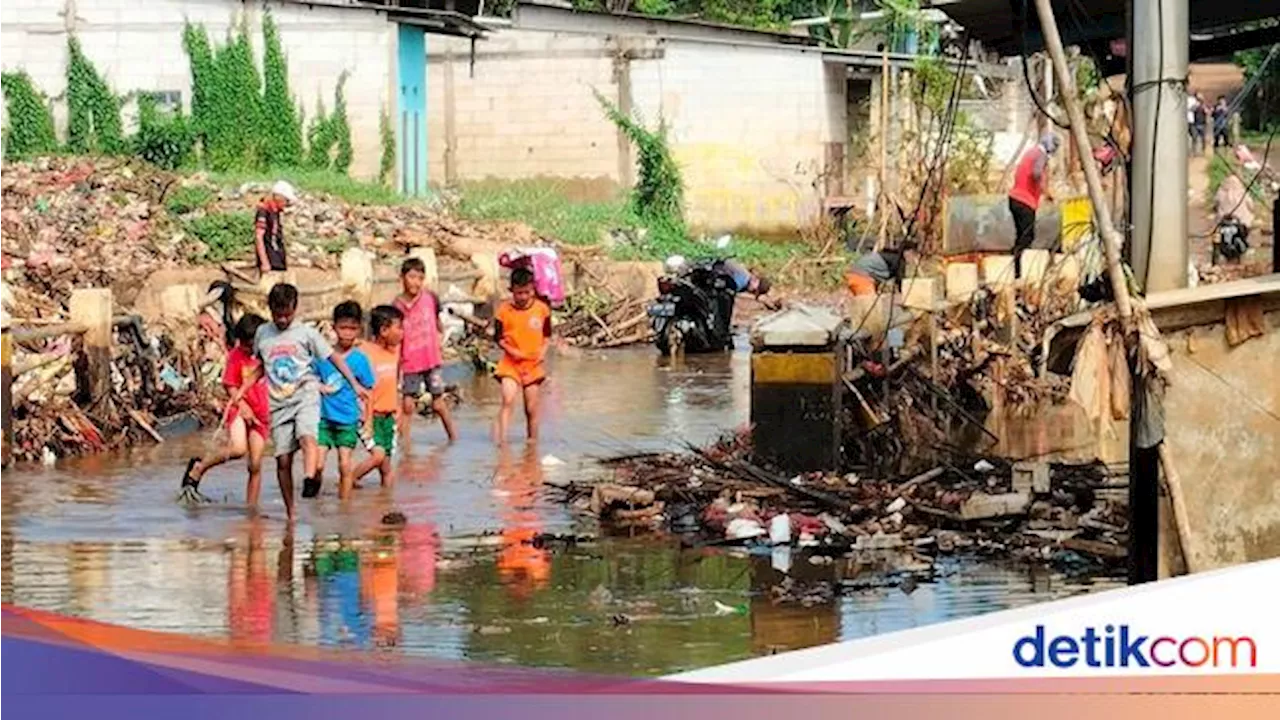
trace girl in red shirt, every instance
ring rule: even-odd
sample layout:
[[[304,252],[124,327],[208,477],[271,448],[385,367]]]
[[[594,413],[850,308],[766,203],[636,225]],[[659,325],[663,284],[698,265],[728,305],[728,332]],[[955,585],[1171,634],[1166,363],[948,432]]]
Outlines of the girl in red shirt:
[[[191,457],[182,480],[182,490],[198,492],[198,486],[207,470],[247,455],[248,475],[246,502],[252,508],[257,506],[261,485],[261,466],[266,444],[266,435],[270,420],[268,393],[264,378],[260,379],[243,397],[239,402],[226,408],[224,412],[225,423],[230,442],[226,447],[210,458]],[[267,321],[256,314],[246,314],[237,322],[234,333],[237,344],[228,353],[222,383],[230,396],[241,387],[245,378],[254,374],[259,363],[253,352],[254,338],[258,328]]]

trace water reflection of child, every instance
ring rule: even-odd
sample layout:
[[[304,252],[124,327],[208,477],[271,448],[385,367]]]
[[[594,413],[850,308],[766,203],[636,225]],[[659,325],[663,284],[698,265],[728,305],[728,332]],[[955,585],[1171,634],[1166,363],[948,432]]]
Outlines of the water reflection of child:
[[[365,556],[360,564],[361,578],[361,594],[366,604],[371,610],[374,643],[379,647],[394,647],[400,643],[400,629],[398,619],[399,564],[394,537],[383,537],[376,540],[376,547]]]
[[[502,491],[507,505],[502,515],[501,548],[497,561],[499,576],[513,596],[526,599],[533,591],[546,585],[550,575],[550,557],[544,549],[536,547],[533,543],[540,531],[537,514],[533,506],[542,476],[535,448],[527,447],[517,465],[512,462],[509,451],[505,447],[500,451],[497,471],[498,489]]]
[[[368,647],[370,639],[370,629],[368,619],[363,611],[361,603],[360,558],[356,551],[340,541],[318,541],[313,553],[315,574],[318,580],[320,640],[322,644],[333,646],[350,645],[361,648]]]
[[[232,549],[228,571],[228,624],[232,643],[265,644],[272,642],[274,583],[267,566],[263,523],[255,519],[251,523],[246,544]]]

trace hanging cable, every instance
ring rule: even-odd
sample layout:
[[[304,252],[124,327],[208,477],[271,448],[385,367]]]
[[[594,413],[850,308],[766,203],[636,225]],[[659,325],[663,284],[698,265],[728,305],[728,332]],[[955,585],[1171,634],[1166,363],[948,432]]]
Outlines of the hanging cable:
[[[1039,111],[1055,125],[1063,129],[1069,129],[1069,124],[1065,124],[1054,116],[1045,106],[1035,89],[1030,76],[1028,60],[1028,52],[1026,39],[1027,21],[1027,13],[1029,9],[1028,0],[1022,0],[1022,11],[1019,17],[1021,45],[1020,54],[1023,76],[1030,96]]]

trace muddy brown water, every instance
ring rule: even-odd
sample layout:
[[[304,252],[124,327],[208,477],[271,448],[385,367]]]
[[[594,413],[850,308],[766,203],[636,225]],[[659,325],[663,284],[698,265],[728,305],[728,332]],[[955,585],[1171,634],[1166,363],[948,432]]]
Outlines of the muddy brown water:
[[[299,523],[288,535],[272,470],[267,468],[263,496],[266,517],[249,520],[243,508],[243,469],[227,466],[208,475],[204,487],[219,503],[189,510],[173,503],[184,460],[207,440],[194,436],[121,455],[71,460],[51,468],[21,467],[5,473],[3,488],[2,601],[137,628],[225,638],[247,643],[282,642],[623,674],[662,674],[1011,608],[1117,585],[1119,580],[1074,581],[1048,571],[952,560],[938,564],[935,579],[911,588],[869,566],[840,561],[818,566],[799,553],[788,558],[742,551],[682,549],[677,540],[611,539],[539,549],[522,542],[539,533],[592,533],[595,529],[547,496],[546,481],[595,471],[592,458],[628,451],[674,447],[683,439],[701,442],[748,420],[748,355],[691,358],[674,367],[644,348],[558,359],[546,390],[544,439],[536,450],[518,442],[500,454],[487,437],[498,399],[493,383],[459,368],[454,374],[467,396],[457,413],[462,439],[442,448],[439,425],[418,419],[413,426],[413,453],[400,463],[400,481],[392,492],[366,486],[346,508],[339,505],[330,479],[319,501],[300,501]],[[790,574],[800,591],[778,604],[771,590]],[[378,520],[393,507],[408,516],[402,529],[382,529]]]

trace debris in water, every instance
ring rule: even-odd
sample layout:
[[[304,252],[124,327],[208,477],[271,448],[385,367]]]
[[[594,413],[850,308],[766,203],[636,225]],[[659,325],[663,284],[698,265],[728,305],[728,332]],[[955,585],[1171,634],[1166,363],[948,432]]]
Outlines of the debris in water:
[[[390,511],[381,517],[381,522],[383,525],[394,526],[404,526],[407,522],[407,518],[401,511]]]
[[[555,467],[565,465],[564,461],[551,454],[547,454],[541,460],[541,465],[544,467]]]
[[[718,616],[733,615],[745,615],[747,612],[747,605],[742,605],[734,606],[723,603],[719,601],[714,601],[715,614]]]

